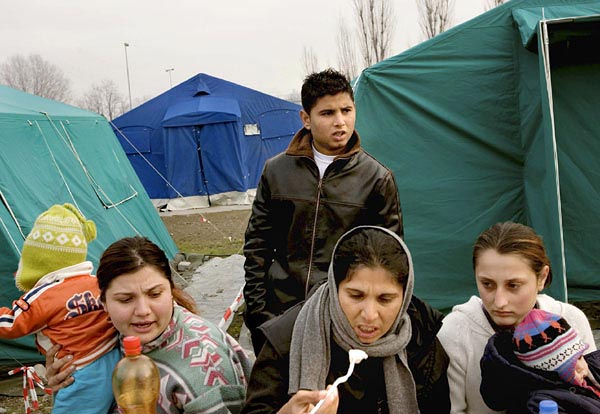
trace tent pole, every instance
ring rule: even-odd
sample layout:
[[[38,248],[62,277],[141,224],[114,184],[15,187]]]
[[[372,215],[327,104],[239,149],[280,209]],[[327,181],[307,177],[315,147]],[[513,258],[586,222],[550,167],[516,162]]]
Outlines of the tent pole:
[[[556,135],[554,110],[552,86],[549,41],[547,22],[544,16],[544,11],[542,8],[542,18],[540,21],[540,31],[543,48],[542,53],[549,105],[550,120],[553,156],[555,173],[555,185],[557,201],[560,241],[560,248],[562,267],[562,277],[564,285],[564,296],[562,300],[568,302],[568,290],[566,270],[566,265],[562,211],[562,204],[560,192],[560,183]]]
[[[212,206],[210,198],[210,194],[208,188],[208,181],[207,181],[204,169],[202,157],[202,152],[200,140],[199,136],[197,138],[197,151],[199,162],[201,178],[205,186],[207,195],[207,199],[209,207]],[[195,130],[196,130],[196,134],[199,135],[200,130],[200,129],[196,127]]]

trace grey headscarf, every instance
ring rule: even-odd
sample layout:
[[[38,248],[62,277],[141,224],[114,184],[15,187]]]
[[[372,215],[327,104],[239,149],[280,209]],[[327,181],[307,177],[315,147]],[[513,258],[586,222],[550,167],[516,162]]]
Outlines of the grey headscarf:
[[[394,233],[384,228],[373,226],[359,226],[345,233],[337,242],[332,255],[334,257],[340,243],[360,229],[371,228],[385,232],[391,236],[390,241],[399,243],[406,253],[408,260],[409,272],[404,290],[403,304],[389,332],[372,344],[361,344],[341,308],[333,270],[334,266],[333,259],[329,267],[327,283],[323,284],[306,302],[299,314],[294,326],[290,354],[290,368],[289,393],[293,394],[302,389],[314,390],[326,388],[326,380],[331,361],[330,348],[331,333],[335,342],[344,350],[361,349],[371,357],[384,357],[383,365],[386,387],[387,400],[390,414],[419,413],[416,395],[416,386],[407,362],[406,347],[411,337],[411,323],[407,311],[413,293],[414,277],[412,260],[409,250],[401,239]]]

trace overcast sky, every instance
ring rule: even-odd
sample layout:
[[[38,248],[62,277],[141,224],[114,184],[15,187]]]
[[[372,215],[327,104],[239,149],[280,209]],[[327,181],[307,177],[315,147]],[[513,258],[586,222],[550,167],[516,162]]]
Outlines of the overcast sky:
[[[124,42],[130,45],[127,49],[132,97],[135,104],[145,98],[156,96],[169,88],[169,68],[175,68],[171,73],[173,86],[202,72],[277,96],[286,96],[298,90],[303,78],[302,59],[303,47],[312,48],[318,59],[320,67],[335,66],[337,61],[336,35],[340,18],[352,21],[351,0],[135,0],[0,0],[0,62],[15,54],[37,54],[62,69],[70,81],[75,97],[79,97],[94,84],[106,79],[114,80],[126,99],[128,94]],[[394,55],[421,41],[415,0],[395,0],[396,27],[393,47]],[[485,0],[455,0],[454,23],[461,23],[483,12]]]

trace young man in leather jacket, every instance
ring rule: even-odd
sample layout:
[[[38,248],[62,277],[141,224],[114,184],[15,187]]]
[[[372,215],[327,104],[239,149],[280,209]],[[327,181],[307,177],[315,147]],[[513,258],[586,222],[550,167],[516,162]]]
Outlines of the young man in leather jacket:
[[[403,228],[399,197],[395,179],[391,171],[362,149],[358,132],[354,128],[356,113],[352,88],[344,75],[331,69],[307,76],[302,87],[302,128],[291,141],[286,151],[272,158],[266,162],[257,190],[245,236],[244,254],[246,258],[244,295],[246,303],[245,322],[251,333],[254,350],[257,354],[265,341],[257,327],[306,298],[311,289],[325,279],[334,244],[344,232],[358,225],[375,225],[387,228],[403,237]]]

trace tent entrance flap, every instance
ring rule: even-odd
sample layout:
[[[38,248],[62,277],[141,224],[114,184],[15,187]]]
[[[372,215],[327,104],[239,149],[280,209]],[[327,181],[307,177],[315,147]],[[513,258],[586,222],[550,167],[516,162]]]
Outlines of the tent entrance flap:
[[[600,57],[597,52],[597,45],[600,39],[600,15],[587,18],[547,21],[547,46],[544,53],[548,55],[545,60],[551,81],[549,90],[554,129],[554,143],[556,155],[556,166],[559,185],[559,200],[563,248],[565,284],[568,284],[569,301],[597,300],[597,291],[593,288],[597,277],[597,270],[600,266],[600,247],[596,241],[600,226],[596,216],[600,208],[600,172],[590,160],[597,160],[600,156],[600,141],[598,137],[600,121],[596,111],[600,104]]]
[[[570,9],[564,11],[568,17],[548,20],[548,16],[553,17],[557,14],[553,7],[543,8],[516,9],[511,13],[517,23],[523,45],[527,47],[527,54],[538,60],[541,133],[537,133],[526,161],[527,214],[529,222],[544,238],[547,250],[552,260],[553,282],[547,291],[554,297],[570,301],[581,300],[595,288],[585,269],[598,268],[599,261],[587,256],[595,244],[589,240],[590,232],[597,228],[593,214],[595,202],[598,193],[599,177],[589,171],[595,171],[589,160],[598,156],[595,141],[582,146],[580,136],[599,132],[594,109],[598,107],[598,82],[592,80],[597,78],[599,57],[594,47],[600,39],[600,16],[596,11],[591,16],[578,14]],[[582,193],[581,188],[586,188],[596,196],[589,198],[590,193]],[[534,24],[538,25],[535,32],[530,31]],[[522,82],[527,83],[530,79],[522,78]]]
[[[235,99],[209,96],[200,96],[193,100],[176,103],[168,108],[162,120],[162,126],[167,127],[191,126],[227,122],[235,122],[241,118],[241,111],[238,103]]]

